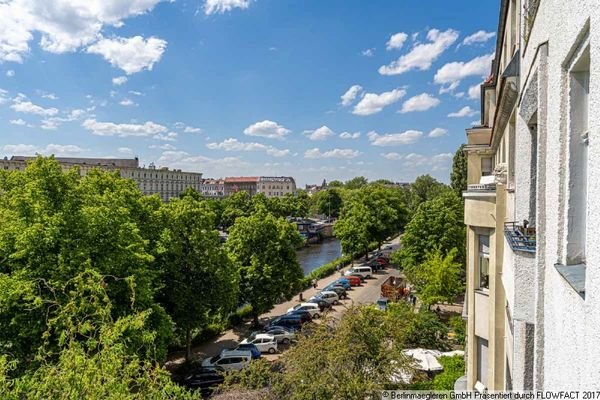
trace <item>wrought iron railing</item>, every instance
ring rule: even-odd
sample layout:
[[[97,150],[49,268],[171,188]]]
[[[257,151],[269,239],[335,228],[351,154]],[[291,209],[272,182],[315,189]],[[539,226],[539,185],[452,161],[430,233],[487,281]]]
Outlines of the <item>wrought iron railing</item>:
[[[520,251],[534,253],[536,250],[536,232],[535,228],[529,227],[526,228],[514,222],[506,222],[504,225],[504,232],[507,240],[513,251]]]

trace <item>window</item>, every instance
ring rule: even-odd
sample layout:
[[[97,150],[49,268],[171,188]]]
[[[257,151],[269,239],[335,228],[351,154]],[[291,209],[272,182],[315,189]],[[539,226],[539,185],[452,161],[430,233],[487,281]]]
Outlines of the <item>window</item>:
[[[481,175],[484,176],[488,176],[492,174],[493,170],[493,165],[492,158],[490,157],[483,157],[485,158],[481,158]]]
[[[589,45],[580,55],[569,72],[569,169],[568,194],[568,218],[567,241],[567,264],[580,264],[585,263],[587,216],[588,210],[587,206],[588,166],[588,124],[590,65]]]
[[[487,375],[488,375],[487,369],[488,359],[488,341],[480,337],[476,337],[477,355],[477,381],[481,382],[486,388],[488,385]]]
[[[489,235],[484,235],[480,234],[478,237],[479,246],[478,265],[478,289],[489,289]]]

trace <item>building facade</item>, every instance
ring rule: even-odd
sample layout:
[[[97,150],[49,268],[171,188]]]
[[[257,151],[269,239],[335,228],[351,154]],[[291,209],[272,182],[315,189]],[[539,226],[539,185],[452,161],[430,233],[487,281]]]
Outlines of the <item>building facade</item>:
[[[221,198],[225,196],[224,180],[220,179],[203,179],[201,186],[201,190],[200,192],[203,196],[211,198]]]
[[[225,197],[240,191],[246,191],[252,196],[262,192],[267,197],[281,197],[287,194],[296,194],[296,187],[295,180],[291,177],[268,177],[262,176],[260,177],[226,177],[224,183],[224,187]]]
[[[592,195],[600,189],[600,169],[594,161],[600,156],[600,148],[595,141],[600,127],[600,116],[589,112],[594,105],[600,105],[600,69],[590,68],[600,62],[600,9],[596,0],[569,2],[554,0],[502,0],[495,58],[490,78],[481,86],[481,125],[467,129],[468,189],[464,192],[467,233],[467,389],[486,390],[559,390],[600,389],[600,296],[596,289],[600,289],[600,248],[592,245],[600,240],[600,207]]]
[[[190,187],[200,192],[202,183],[202,173],[184,172],[180,170],[171,170],[165,167],[157,168],[152,164],[146,168],[140,167],[137,159],[72,158],[55,157],[64,171],[75,167],[79,169],[79,173],[84,176],[93,169],[99,169],[111,171],[119,171],[122,177],[131,179],[136,182],[141,191],[146,195],[158,194],[164,202],[172,198],[177,197],[186,189]],[[36,157],[14,156],[0,160],[0,168],[7,170],[24,170],[28,161]]]

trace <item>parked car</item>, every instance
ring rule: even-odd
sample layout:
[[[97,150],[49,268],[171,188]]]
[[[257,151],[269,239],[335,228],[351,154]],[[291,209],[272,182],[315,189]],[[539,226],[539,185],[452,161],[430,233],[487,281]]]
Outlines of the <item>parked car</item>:
[[[298,310],[290,312],[289,312],[285,315],[298,316],[303,320],[303,324],[305,322],[310,322],[313,320],[311,312],[310,312],[306,310]]]
[[[326,290],[319,293],[318,297],[328,302],[333,305],[335,305],[339,303],[339,297],[336,292]]]
[[[345,299],[348,297],[346,291],[344,287],[340,285],[330,284],[323,289],[326,291],[332,291],[336,293],[338,295],[339,299]]]
[[[387,298],[383,297],[379,299],[378,299],[376,303],[376,304],[380,310],[385,311],[387,311],[387,308],[389,300]]]
[[[346,273],[346,275],[351,275],[355,274],[355,275],[364,277],[366,279],[372,277],[373,273],[372,268],[368,266],[362,265],[360,266],[356,266],[349,269]]]
[[[360,277],[353,275],[348,275],[343,278],[339,278],[341,279],[345,279],[349,282],[351,286],[355,287],[356,286],[360,286],[362,282],[360,278]]]
[[[332,285],[341,285],[346,291],[351,290],[352,287],[348,280],[345,278],[340,278],[332,283]]]
[[[240,370],[249,365],[252,358],[252,355],[250,351],[229,350],[223,350],[219,355],[203,360],[201,367],[217,369],[221,369],[225,371]]]
[[[320,315],[321,311],[320,306],[314,303],[300,303],[289,309],[287,311],[288,314],[297,311],[306,311],[310,313],[312,318],[318,318]]]
[[[252,355],[252,359],[259,359],[261,356],[261,351],[252,343],[246,343],[242,344],[239,344],[236,348],[235,350],[244,351],[250,351]]]
[[[267,352],[271,354],[276,353],[278,349],[277,346],[277,341],[274,336],[266,333],[259,333],[254,335],[249,338],[245,339],[240,343],[241,345],[250,343],[256,346],[261,353]]]
[[[199,390],[202,396],[210,396],[212,393],[214,388],[224,382],[224,376],[220,371],[210,368],[199,368],[187,374],[180,383],[190,389]]]
[[[317,297],[313,297],[306,302],[311,303],[313,303],[318,305],[321,312],[322,313],[332,308],[332,304],[327,301]]]
[[[274,336],[278,343],[288,344],[296,338],[296,334],[291,330],[281,327],[277,326],[273,326],[265,333]]]
[[[302,326],[303,322],[300,316],[296,315],[284,315],[274,319],[264,330],[267,331],[270,327],[278,326],[287,328],[295,330],[300,330]]]

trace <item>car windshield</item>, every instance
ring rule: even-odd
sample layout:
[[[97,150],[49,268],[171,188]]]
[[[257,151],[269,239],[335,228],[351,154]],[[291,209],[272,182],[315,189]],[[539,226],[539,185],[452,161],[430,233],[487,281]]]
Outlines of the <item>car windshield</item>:
[[[300,304],[298,304],[292,308],[295,310],[297,310],[303,306]]]
[[[215,364],[220,358],[220,356],[216,355],[218,356],[213,356],[215,357],[210,358],[210,362],[211,364]]]

